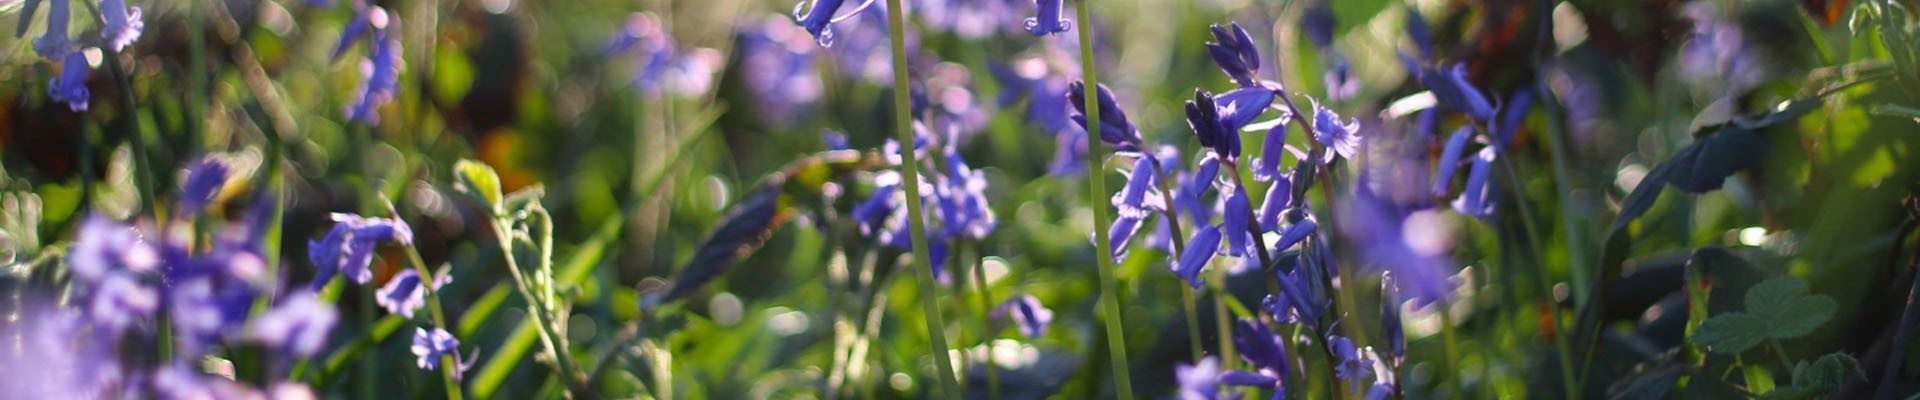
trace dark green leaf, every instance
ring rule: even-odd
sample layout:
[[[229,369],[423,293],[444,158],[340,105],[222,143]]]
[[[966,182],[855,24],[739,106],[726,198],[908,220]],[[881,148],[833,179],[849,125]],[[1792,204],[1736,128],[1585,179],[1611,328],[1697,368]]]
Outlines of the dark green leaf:
[[[1832,317],[1837,309],[1837,303],[1829,297],[1820,295],[1799,298],[1779,314],[1774,316],[1769,323],[1769,336],[1784,339],[1801,337],[1810,333]]]
[[[1629,377],[1630,381],[1626,381],[1616,384],[1614,389],[1610,390],[1609,399],[1617,400],[1662,399],[1668,398],[1675,385],[1684,374],[1685,370],[1681,365],[1667,364],[1651,370],[1643,374]]]
[[[1788,276],[1782,276],[1766,280],[1754,285],[1747,290],[1744,300],[1746,311],[1769,319],[1784,312],[1791,304],[1806,292],[1805,283],[1796,278]]]
[[[1707,347],[1715,353],[1728,354],[1737,354],[1757,346],[1766,336],[1765,321],[1748,313],[1734,312],[1712,317],[1706,320],[1692,336],[1694,342]]]
[[[1856,375],[1860,379],[1866,379],[1865,372],[1857,359],[1845,353],[1830,353],[1810,364],[1804,361],[1795,366],[1793,373],[1794,386],[1813,388],[1823,391],[1830,391],[1838,388]]]

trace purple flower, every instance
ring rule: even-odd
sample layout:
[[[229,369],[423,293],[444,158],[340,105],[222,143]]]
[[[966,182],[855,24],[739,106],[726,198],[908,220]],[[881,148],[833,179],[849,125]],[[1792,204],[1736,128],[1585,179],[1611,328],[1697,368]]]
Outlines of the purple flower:
[[[762,22],[748,24],[738,32],[739,43],[737,48],[743,85],[750,93],[755,113],[769,123],[785,123],[806,113],[824,92],[824,87],[816,70],[813,45],[792,25],[777,18],[770,18]]]
[[[140,38],[144,27],[140,7],[128,7],[124,4],[124,0],[101,0],[99,4],[99,10],[105,23],[101,34],[106,43],[106,47],[116,52],[122,51],[126,47]]]
[[[1474,158],[1467,183],[1461,195],[1454,201],[1453,206],[1460,213],[1480,218],[1487,218],[1493,216],[1494,206],[1491,198],[1493,183],[1490,178],[1492,163],[1497,155],[1492,147],[1482,149]]]
[[[1109,229],[1109,248],[1113,259],[1118,262],[1125,257],[1129,245],[1133,237],[1137,233],[1139,226],[1143,221],[1143,217],[1131,217],[1122,215],[1115,219]]]
[[[329,60],[338,60],[345,52],[349,48],[363,38],[370,29],[386,29],[389,22],[389,17],[385,9],[379,6],[361,7],[357,5],[352,16],[342,30],[340,38],[329,54]]]
[[[453,335],[441,328],[436,328],[431,331],[421,328],[417,328],[410,351],[418,357],[417,363],[418,367],[424,370],[435,370],[442,366],[442,357],[451,356],[453,361],[454,377],[459,380],[472,365],[470,361],[463,360],[458,348],[459,342]]]
[[[1105,85],[1097,85],[1097,105],[1100,111],[1099,132],[1102,141],[1114,146],[1117,152],[1137,152],[1142,141],[1137,130],[1117,103],[1113,94]],[[1084,82],[1076,80],[1069,85],[1069,90],[1064,94],[1072,104],[1075,112],[1069,117],[1084,130],[1093,131],[1086,116],[1085,91]]]
[[[1433,43],[1428,23],[1415,7],[1407,7],[1405,29],[1422,59],[1433,59]]]
[[[1374,360],[1369,356],[1370,350],[1364,351],[1358,348],[1346,337],[1335,335],[1329,338],[1329,345],[1337,359],[1334,373],[1336,378],[1350,381],[1353,386],[1352,390],[1357,391],[1361,381],[1370,377],[1373,373],[1372,366]]]
[[[219,157],[201,157],[189,166],[181,183],[181,192],[178,205],[183,215],[190,217],[204,210],[220,193],[230,179],[230,166]]]
[[[1200,162],[1193,173],[1185,177],[1175,195],[1173,208],[1188,214],[1190,219],[1197,223],[1208,223],[1211,219],[1213,208],[1212,203],[1206,202],[1202,197],[1212,188],[1219,171],[1219,159],[1210,154],[1201,158]]]
[[[378,290],[376,302],[390,313],[399,315],[409,319],[413,318],[414,312],[425,303],[426,290],[422,289],[422,279],[414,269],[404,269],[397,273],[389,279],[388,283]],[[436,276],[432,284],[432,289],[436,290],[451,281],[451,276],[441,273]]]
[[[1508,97],[1508,102],[1500,108],[1501,118],[1497,125],[1493,127],[1494,133],[1493,137],[1495,146],[1498,151],[1504,152],[1507,146],[1512,143],[1513,138],[1519,127],[1524,122],[1533,100],[1533,90],[1527,86],[1522,86]]]
[[[1223,254],[1229,257],[1242,257],[1248,255],[1253,245],[1249,218],[1253,215],[1244,186],[1235,186],[1225,202],[1225,208],[1222,214],[1222,234],[1226,237],[1228,244]]]
[[[1357,154],[1363,138],[1359,136],[1359,124],[1356,118],[1345,122],[1341,122],[1342,117],[1333,111],[1315,104],[1315,122],[1313,126],[1315,133],[1315,140],[1327,148],[1322,155],[1321,164],[1327,164],[1331,163],[1335,155],[1351,159]]]
[[[135,274],[143,274],[156,271],[161,263],[160,253],[142,238],[141,232],[132,227],[98,215],[89,215],[75,233],[75,239],[67,254],[67,266],[77,280],[94,282],[123,271]]]
[[[822,140],[825,148],[830,151],[845,150],[851,149],[849,139],[845,133],[837,131],[828,130],[821,133]]]
[[[1217,253],[1221,238],[1221,233],[1219,228],[1213,225],[1205,225],[1198,229],[1188,241],[1185,251],[1180,257],[1172,270],[1177,276],[1187,281],[1192,288],[1198,289],[1205,283],[1205,279],[1199,275]]]
[[[1006,301],[993,312],[993,318],[1003,318],[1012,317],[1023,335],[1031,339],[1036,339],[1043,336],[1053,317],[1053,313],[1042,305],[1038,299],[1030,295],[1022,295]]]
[[[1209,355],[1195,364],[1188,364],[1182,363],[1175,366],[1175,371],[1178,388],[1178,397],[1182,400],[1212,400],[1217,398],[1220,372],[1217,359]]]
[[[1249,33],[1237,23],[1231,23],[1231,30],[1216,24],[1209,27],[1216,42],[1206,42],[1206,47],[1213,60],[1226,74],[1243,87],[1261,86],[1257,74],[1260,64],[1260,58],[1257,45],[1253,42]]]
[[[1213,153],[1230,162],[1237,161],[1240,149],[1240,141],[1237,130],[1230,129],[1224,125],[1218,108],[1211,94],[1201,90],[1196,90],[1194,99],[1185,103],[1186,121],[1202,146],[1211,149]]]
[[[1017,32],[1022,28],[1006,22],[1017,20],[1022,17],[1021,11],[1016,10],[1015,2],[1010,0],[927,0],[913,2],[913,10],[920,18],[922,24],[932,31],[952,33],[963,39],[984,39],[997,32]]]
[[[1071,29],[1072,22],[1063,18],[1062,7],[1063,0],[1034,0],[1037,8],[1037,17],[1026,19],[1024,23],[1025,29],[1034,36],[1042,36],[1059,34]]]
[[[91,71],[91,67],[85,53],[81,51],[68,51],[62,57],[59,74],[52,78],[49,83],[48,94],[52,101],[66,103],[73,112],[82,112],[87,111],[90,94],[86,82]],[[55,2],[55,4],[66,4],[65,0]]]
[[[43,35],[34,41],[33,45],[36,52],[43,57],[50,59],[69,57],[69,53],[76,52],[67,32],[70,20],[70,0],[51,0],[47,18],[46,30]],[[21,24],[28,23],[24,19]]]
[[[1728,93],[1740,93],[1767,81],[1772,72],[1756,45],[1749,41],[1737,21],[1731,18],[1711,2],[1690,2],[1682,7],[1681,13],[1693,22],[1693,28],[1686,41],[1679,49],[1676,64],[1682,77],[1689,82],[1709,82]]]
[[[1437,103],[1446,108],[1466,115],[1476,121],[1484,123],[1491,122],[1495,111],[1493,106],[1481,91],[1472,85],[1467,76],[1464,64],[1456,64],[1449,68],[1428,67],[1424,69],[1419,78],[1421,83],[1434,95]]]
[[[1084,172],[1086,168],[1086,162],[1089,145],[1086,132],[1079,130],[1071,130],[1059,133],[1056,137],[1057,146],[1054,157],[1049,164],[1048,170],[1050,175],[1059,176],[1073,176]]]
[[[1239,320],[1232,339],[1236,348],[1240,349],[1242,359],[1265,375],[1273,377],[1284,377],[1288,372],[1289,359],[1281,343],[1281,337],[1273,333],[1263,324],[1256,320]]]
[[[1137,159],[1133,168],[1128,174],[1128,179],[1125,185],[1112,196],[1111,203],[1119,210],[1118,216],[1139,219],[1150,215],[1152,211],[1166,208],[1157,192],[1157,162],[1152,156],[1144,154]]]
[[[145,286],[132,277],[122,274],[116,274],[105,277],[88,295],[89,299],[86,313],[95,325],[115,335],[134,325],[152,319],[160,304],[160,295],[153,288]]]
[[[1358,93],[1360,86],[1360,80],[1352,76],[1351,65],[1345,58],[1334,55],[1330,55],[1333,59],[1332,64],[1323,75],[1323,80],[1327,93],[1326,98],[1330,101],[1344,101],[1350,99]]]
[[[830,26],[835,20],[835,14],[845,0],[813,0],[813,5],[811,9],[805,9],[806,0],[796,3],[793,13],[794,22],[802,27],[823,47],[831,47],[834,42],[834,34]]]
[[[323,239],[309,242],[309,258],[318,269],[313,284],[314,289],[322,288],[335,272],[343,273],[351,282],[363,284],[371,280],[372,276],[369,266],[377,246],[384,243],[393,242],[403,245],[411,245],[412,231],[404,221],[396,219],[362,217],[350,214],[336,213],[331,216],[336,223]]]
[[[398,39],[390,37],[390,29],[376,29],[371,44],[371,50],[367,60],[362,61],[361,70],[365,77],[351,103],[345,110],[345,117],[350,121],[372,124],[378,123],[377,108],[392,101],[399,81],[399,74],[404,65],[400,52],[400,43]]]
[[[936,187],[936,194],[940,200],[938,204],[945,236],[977,240],[984,239],[997,225],[997,220],[988,204],[984,193],[987,183],[983,172],[971,169],[958,154],[949,147],[946,153],[948,174]]]
[[[338,318],[337,311],[329,304],[320,300],[314,292],[302,290],[288,295],[276,306],[251,322],[246,335],[250,339],[271,348],[282,349],[302,357],[307,357],[318,353],[326,343],[328,337]]]
[[[1358,244],[1362,262],[1380,272],[1392,274],[1406,298],[1422,305],[1444,300],[1451,295],[1454,285],[1447,279],[1454,267],[1449,257],[1451,242],[1450,233],[1437,223],[1438,210],[1410,208],[1393,202],[1374,191],[1371,173],[1365,173],[1350,201],[1341,204],[1342,231],[1352,242]]]
[[[1290,114],[1283,114],[1276,124],[1263,135],[1263,142],[1260,156],[1254,162],[1252,168],[1253,178],[1257,181],[1264,182],[1276,179],[1284,179],[1281,164],[1288,147],[1285,142],[1288,130],[1288,123],[1292,117]]]
[[[1038,58],[1027,58],[1015,61],[1013,65],[989,64],[990,71],[1001,88],[996,104],[1007,108],[1023,98],[1029,100],[1023,115],[1027,122],[1037,124],[1047,132],[1065,133],[1074,128],[1068,116],[1069,99],[1054,94],[1068,92],[1069,82],[1058,76],[1048,74],[1046,62]],[[1085,162],[1083,157],[1075,162]]]
[[[1299,243],[1317,230],[1317,222],[1311,218],[1303,218],[1287,226],[1286,230],[1282,234],[1280,240],[1276,245],[1275,249],[1287,249]]]
[[[608,56],[617,56],[632,51],[639,60],[639,64],[635,71],[634,86],[644,94],[655,97],[665,92],[682,95],[703,93],[711,86],[713,74],[724,62],[718,52],[707,49],[682,50],[677,48],[656,17],[648,13],[634,13],[629,15],[627,22],[603,45],[603,52]]]
[[[175,283],[168,294],[168,313],[180,354],[192,356],[202,354],[245,318],[254,300],[253,291],[245,286],[222,282],[216,287],[217,276],[208,276],[188,280],[183,283]]]
[[[858,225],[863,235],[873,235],[879,232],[901,202],[900,187],[900,179],[897,172],[888,171],[880,174],[875,180],[877,186],[869,198],[857,206],[851,211],[851,216]]]
[[[1292,185],[1290,179],[1285,176],[1278,176],[1268,188],[1260,208],[1257,221],[1259,230],[1263,232],[1278,231],[1280,226],[1281,212],[1292,206]],[[1281,247],[1277,249],[1285,249]]]
[[[1331,44],[1336,23],[1335,16],[1332,9],[1326,4],[1318,4],[1307,9],[1306,13],[1303,17],[1303,31],[1311,43],[1318,49],[1327,49]]]
[[[1324,301],[1317,290],[1317,282],[1310,276],[1315,268],[1307,263],[1306,251],[1299,254],[1300,262],[1293,271],[1274,271],[1274,277],[1281,288],[1281,293],[1268,295],[1262,302],[1263,307],[1278,321],[1284,323],[1307,322],[1317,327],[1322,314]]]
[[[1460,127],[1451,136],[1443,148],[1442,154],[1437,163],[1437,169],[1430,190],[1434,196],[1443,196],[1447,194],[1452,179],[1453,173],[1461,161],[1461,156],[1467,143],[1472,136],[1474,127],[1469,125]]]

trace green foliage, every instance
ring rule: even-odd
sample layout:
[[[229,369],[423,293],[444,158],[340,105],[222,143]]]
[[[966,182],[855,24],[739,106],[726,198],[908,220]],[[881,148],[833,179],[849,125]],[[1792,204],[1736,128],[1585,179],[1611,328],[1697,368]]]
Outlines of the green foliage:
[[[455,189],[468,195],[480,204],[490,207],[494,215],[505,215],[505,205],[502,199],[502,190],[499,176],[493,168],[482,162],[470,159],[462,159],[454,164]]]
[[[1805,336],[1834,316],[1838,305],[1829,297],[1822,295],[1806,295],[1806,283],[1794,277],[1777,277],[1754,285],[1746,292],[1744,312],[1731,312],[1713,316],[1706,320],[1692,336],[1693,342],[1706,346],[1713,352],[1724,354],[1740,354],[1769,339],[1790,339]]]

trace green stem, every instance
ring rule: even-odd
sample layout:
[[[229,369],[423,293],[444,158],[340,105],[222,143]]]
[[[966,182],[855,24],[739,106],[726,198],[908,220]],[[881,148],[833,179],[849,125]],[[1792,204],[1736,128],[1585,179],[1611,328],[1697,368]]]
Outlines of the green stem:
[[[982,329],[982,341],[987,347],[987,356],[984,366],[987,377],[988,396],[990,400],[1000,400],[998,368],[994,358],[994,340],[996,331],[991,328],[992,322],[990,317],[992,300],[990,288],[984,272],[984,265],[972,262],[979,256],[962,257],[964,265],[972,271],[972,276],[975,282],[979,321]],[[962,252],[973,249],[969,242],[962,242]]]
[[[899,142],[908,145],[901,153],[902,159],[901,167],[905,184],[913,263],[909,265],[915,272],[920,290],[917,296],[922,304],[931,352],[939,375],[935,380],[945,398],[960,398],[960,393],[957,387],[945,337],[944,325],[936,299],[939,288],[931,275],[931,262],[921,199],[917,157],[911,145],[914,141],[906,55],[904,30],[906,22],[900,0],[887,0],[888,23],[891,48],[896,133]]]
[[[1171,240],[1176,258],[1185,252],[1184,233],[1179,222],[1178,213],[1171,208],[1174,203],[1169,177],[1164,166],[1156,158],[1153,163],[1156,182],[1164,204],[1169,206],[1162,213],[1169,226]],[[1200,324],[1198,320],[1197,295],[1196,290],[1189,286],[1182,284],[1182,297],[1185,314],[1192,360],[1197,361],[1204,357]]]
[[[155,184],[151,175],[152,169],[146,150],[147,148],[137,115],[136,105],[129,80],[119,61],[117,52],[104,49],[106,55],[103,62],[118,85],[121,118],[130,141],[131,152],[135,162],[134,174],[141,206],[137,213],[142,214],[156,212]],[[82,1],[89,5],[90,9],[94,7],[91,3]]]
[[[1446,389],[1452,399],[1465,398],[1460,382],[1463,372],[1459,367],[1456,328],[1450,305],[1445,303],[1436,305],[1441,321],[1443,348],[1443,367],[1449,376],[1444,379]]]
[[[1102,170],[1103,152],[1097,131],[1088,134],[1088,167],[1095,224],[1092,229],[1095,239],[1097,269],[1101,287],[1101,301],[1105,315],[1104,323],[1111,361],[1109,367],[1112,373],[1117,397],[1124,400],[1130,400],[1133,396],[1127,357],[1121,306],[1106,226],[1111,223],[1106,208],[1100,204],[1109,196],[1104,181],[1098,172]],[[1080,22],[1078,31],[1087,121],[1097,129],[1101,120],[1098,93],[1098,79],[1093,50],[1090,0],[1077,0],[1076,15]],[[890,4],[899,0],[889,0]]]
[[[554,361],[562,376],[561,380],[575,396],[593,396],[592,392],[584,389],[583,376],[573,362],[570,351],[557,345],[550,318],[547,314],[548,309],[532,291],[529,281],[520,268],[514,252],[506,221],[496,220],[494,224],[494,234],[515,284],[516,289],[528,305],[528,315],[533,319],[537,335],[548,354]]]

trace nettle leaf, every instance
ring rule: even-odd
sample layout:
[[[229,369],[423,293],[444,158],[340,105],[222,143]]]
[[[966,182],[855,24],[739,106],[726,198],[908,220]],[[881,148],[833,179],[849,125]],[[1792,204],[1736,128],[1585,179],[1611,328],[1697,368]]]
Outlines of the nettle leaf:
[[[471,196],[476,200],[488,206],[496,217],[504,213],[504,205],[502,201],[502,192],[500,180],[494,169],[482,162],[470,159],[463,159],[456,162],[454,166],[454,173],[456,181],[456,189]]]
[[[1864,370],[1857,359],[1848,354],[1835,352],[1826,355],[1812,363],[1802,361],[1794,367],[1792,375],[1794,386],[1811,388],[1823,391],[1830,391],[1839,387],[1849,381],[1851,377],[1856,376],[1863,380],[1867,378]]]
[[[1724,354],[1737,354],[1753,348],[1766,338],[1767,327],[1764,319],[1747,313],[1739,312],[1731,312],[1707,319],[1691,337],[1694,342],[1707,347],[1714,352]]]
[[[1792,277],[1783,276],[1769,279],[1753,285],[1747,291],[1744,298],[1744,302],[1747,312],[1763,315],[1773,315],[1781,313],[1794,301],[1806,293],[1806,286],[1804,282]]]
[[[1766,320],[1766,336],[1783,339],[1805,336],[1831,318],[1837,309],[1837,302],[1824,295],[1806,295],[1806,284],[1797,278],[1783,276],[1764,281],[1749,288],[1745,298],[1746,312]]]

